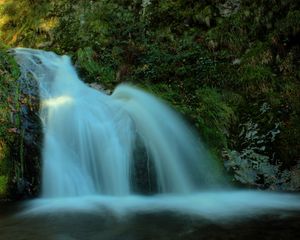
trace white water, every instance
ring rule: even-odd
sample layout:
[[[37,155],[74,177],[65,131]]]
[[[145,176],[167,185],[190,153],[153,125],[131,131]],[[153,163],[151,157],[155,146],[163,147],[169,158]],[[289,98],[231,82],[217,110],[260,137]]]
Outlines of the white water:
[[[37,201],[38,209],[43,208],[45,203],[48,207],[57,205],[75,207],[76,205],[93,206],[90,199],[97,199],[98,204],[108,206],[115,210],[122,209],[148,210],[155,209],[172,209],[178,211],[217,215],[231,215],[265,209],[292,209],[300,207],[297,196],[253,192],[212,192],[207,190],[220,187],[225,180],[221,178],[212,160],[205,151],[198,138],[178,114],[156,97],[129,85],[121,85],[117,87],[111,97],[89,87],[81,81],[67,56],[59,56],[51,52],[20,48],[16,48],[15,55],[25,77],[33,76],[37,80],[40,89],[41,107],[40,114],[43,124],[44,135],[42,185],[42,196],[43,200]],[[157,192],[164,195],[148,197],[136,196],[135,187],[140,180],[135,177],[135,167],[140,162],[148,167],[142,168],[155,173],[146,172],[145,177],[151,176],[157,187]],[[137,154],[136,148],[142,143],[145,154]]]

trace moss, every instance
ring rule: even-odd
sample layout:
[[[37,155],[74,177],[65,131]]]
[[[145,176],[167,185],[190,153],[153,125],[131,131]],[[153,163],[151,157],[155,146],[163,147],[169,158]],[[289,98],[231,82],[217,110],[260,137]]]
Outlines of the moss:
[[[238,33],[230,30],[224,32],[224,28],[223,24],[221,25],[220,25],[215,28],[209,30],[206,34],[206,39],[208,47],[214,50],[224,48],[236,53],[238,55],[246,46],[247,41],[246,36],[241,35],[240,37]]]
[[[1,197],[11,198],[13,199],[31,196],[38,192],[40,164],[39,163],[40,135],[40,123],[37,114],[39,104],[37,94],[28,96],[28,92],[33,92],[36,90],[32,89],[26,93],[25,87],[34,84],[24,84],[18,80],[20,75],[19,69],[13,57],[7,53],[7,47],[2,44],[0,47],[0,98],[1,98],[0,105],[0,164],[1,192]]]
[[[252,37],[250,33],[255,27],[252,21],[253,18],[241,10],[226,18],[220,18],[215,27],[208,30],[206,34],[206,40],[211,46],[213,41],[215,46],[219,49],[224,48],[229,50],[233,52],[237,55],[240,55],[248,46],[249,42],[253,41]]]
[[[18,124],[20,124],[18,116],[19,106],[18,100],[19,95],[18,84],[16,83],[19,73],[18,68],[15,63],[13,58],[6,53],[7,48],[2,44],[0,47],[0,91],[1,92],[0,99],[1,97],[0,106],[0,170],[1,186],[0,188],[1,196],[7,196],[8,194],[9,184],[11,183],[14,169],[13,158],[12,154],[16,150],[15,147],[19,137],[18,133]]]
[[[92,48],[88,47],[85,48],[81,49],[79,49],[76,53],[76,64],[79,70],[84,77],[84,79],[88,82],[98,82],[107,86],[115,80],[116,72],[112,65],[108,63],[103,62],[98,58],[100,58],[99,53],[95,52]],[[102,59],[104,60],[103,57],[102,55]]]
[[[269,65],[274,61],[272,52],[268,43],[264,42],[258,41],[250,48],[246,51],[242,58],[242,60],[244,64],[259,65]]]
[[[196,91],[196,97],[189,113],[190,115],[195,117],[195,124],[200,130],[202,136],[205,142],[217,153],[219,157],[223,149],[227,148],[227,142],[228,130],[230,126],[234,120],[234,113],[231,107],[225,103],[220,93],[214,89],[208,88],[204,88]]]
[[[272,71],[270,68],[262,65],[252,65],[248,64],[250,65],[245,65],[240,68],[241,72],[240,76],[241,86],[245,86],[246,88],[252,85],[256,85],[254,86],[256,87],[264,85],[272,85],[274,78]],[[261,89],[261,90],[266,91],[266,90]]]

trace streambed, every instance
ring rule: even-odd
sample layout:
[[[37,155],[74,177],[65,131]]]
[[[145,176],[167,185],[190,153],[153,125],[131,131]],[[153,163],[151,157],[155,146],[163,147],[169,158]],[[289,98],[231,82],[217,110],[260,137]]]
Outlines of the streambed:
[[[24,209],[24,204],[20,203],[1,203],[0,208],[0,239],[7,240],[14,240],[25,239],[36,240],[40,239],[51,240],[91,240],[95,239],[112,240],[118,239],[123,240],[135,240],[152,239],[159,240],[170,239],[174,240],[179,239],[191,240],[206,239],[212,240],[217,239],[232,240],[239,239],[243,240],[264,239],[300,239],[300,211],[281,212],[271,213],[249,217],[214,220],[210,220],[200,216],[194,216],[187,214],[181,214],[170,211],[154,212],[142,212],[130,213],[122,216],[116,215],[108,209],[100,212],[85,212],[77,210],[71,211],[63,211],[43,213],[36,215],[19,215]]]

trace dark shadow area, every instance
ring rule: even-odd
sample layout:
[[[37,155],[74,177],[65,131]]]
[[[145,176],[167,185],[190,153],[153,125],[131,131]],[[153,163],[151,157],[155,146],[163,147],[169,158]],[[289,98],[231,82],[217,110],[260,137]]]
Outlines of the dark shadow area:
[[[131,174],[132,181],[133,185],[133,192],[147,195],[149,194],[153,194],[158,193],[158,188],[156,178],[157,180],[157,176],[154,164],[150,153],[145,146],[145,145],[142,140],[141,137],[137,136],[137,138],[135,142],[135,148],[133,154],[134,158],[133,159],[133,170]]]

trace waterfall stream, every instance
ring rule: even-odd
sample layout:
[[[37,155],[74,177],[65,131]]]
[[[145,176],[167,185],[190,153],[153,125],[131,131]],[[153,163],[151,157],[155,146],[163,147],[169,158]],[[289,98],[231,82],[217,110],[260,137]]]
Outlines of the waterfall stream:
[[[197,135],[179,115],[160,99],[136,87],[126,84],[118,85],[111,96],[91,88],[80,80],[68,56],[60,56],[52,52],[21,48],[15,48],[14,54],[20,66],[24,78],[34,78],[38,82],[41,102],[40,111],[44,135],[43,150],[42,191],[41,198],[35,202],[36,209],[71,208],[94,210],[99,204],[111,207],[114,211],[168,209],[213,217],[219,217],[255,213],[270,209],[300,209],[299,197],[295,195],[252,191],[224,190],[227,185],[218,168],[205,149]],[[150,196],[141,196],[140,192],[157,193]],[[136,174],[140,170],[146,171],[142,174]]]
[[[159,99],[137,88],[124,84],[117,87],[111,96],[89,87],[79,79],[69,57],[65,56],[59,56],[51,52],[20,48],[15,50],[17,59],[21,66],[23,74],[32,76],[39,82],[41,105],[40,116],[42,120],[44,132],[43,167],[43,197],[63,197],[93,195],[130,195],[136,180],[132,176],[133,169],[135,162],[145,162],[145,155],[138,156],[135,152],[137,137],[148,153],[149,157],[146,161],[151,161],[156,176],[157,193],[189,193],[216,184],[216,168],[196,136],[179,115]]]

